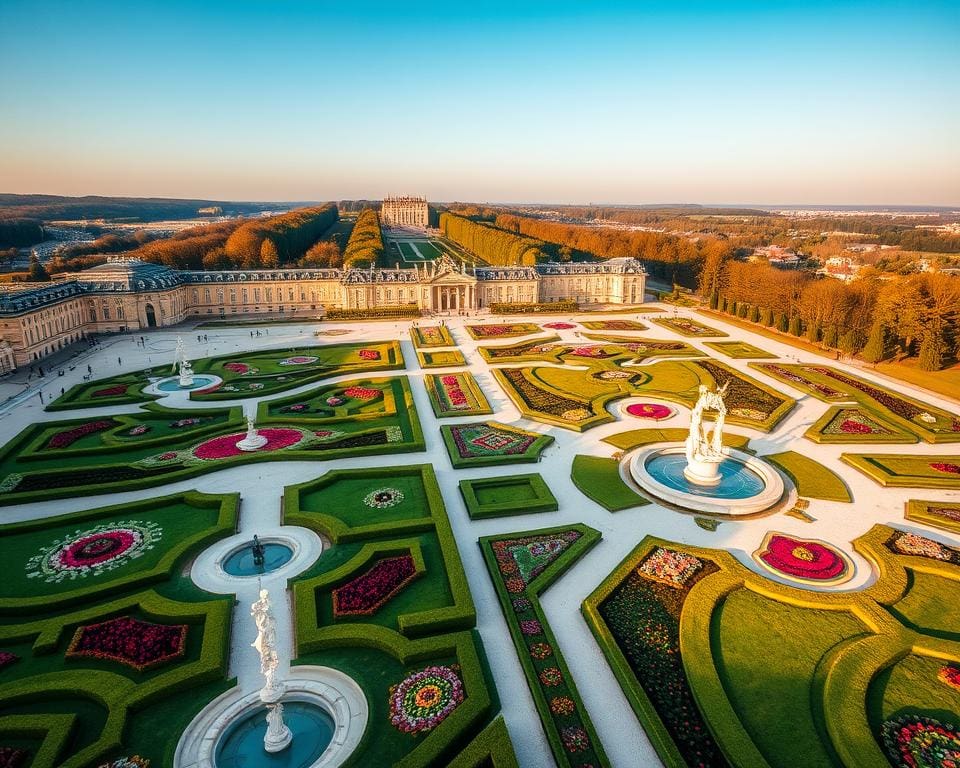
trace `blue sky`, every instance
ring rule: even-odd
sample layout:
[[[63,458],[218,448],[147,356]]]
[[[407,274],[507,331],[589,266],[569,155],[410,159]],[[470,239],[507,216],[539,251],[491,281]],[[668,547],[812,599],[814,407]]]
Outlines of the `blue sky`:
[[[867,204],[900,203],[960,205],[960,3],[696,3],[450,3],[196,2],[4,2],[0,11],[0,191],[291,200],[370,197],[406,193],[426,194],[431,200]]]

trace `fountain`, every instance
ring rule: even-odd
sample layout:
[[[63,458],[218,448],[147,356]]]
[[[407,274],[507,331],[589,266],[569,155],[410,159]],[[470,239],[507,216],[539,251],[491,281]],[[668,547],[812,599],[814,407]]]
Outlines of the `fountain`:
[[[178,336],[173,365],[173,375],[159,380],[144,389],[146,394],[157,394],[199,389],[213,386],[221,382],[222,378],[211,375],[198,375],[193,372],[192,365],[186,356],[184,344],[182,337]]]
[[[274,571],[290,562],[294,555],[293,542],[287,543],[280,540],[269,540],[264,542],[255,534],[252,542],[244,544],[232,550],[223,559],[221,565],[225,573],[231,576],[244,577],[257,576]]]
[[[726,390],[726,385],[713,392],[701,384],[698,400],[692,411],[689,433],[683,444],[658,444],[646,447],[630,460],[629,474],[641,489],[664,501],[684,509],[726,515],[752,514],[769,508],[779,501],[784,491],[783,479],[768,463],[750,454],[723,446],[723,432],[726,410],[723,400]],[[703,415],[709,409],[717,412],[712,434],[703,426]]]
[[[260,668],[266,682],[260,692],[260,698],[267,706],[267,729],[264,739],[264,749],[269,753],[279,752],[288,747],[292,739],[292,733],[283,720],[283,705],[279,702],[284,692],[284,685],[276,677],[279,664],[279,657],[276,650],[277,639],[275,621],[270,606],[268,590],[261,589],[258,600],[251,605],[251,615],[254,619],[259,632],[252,646],[258,651],[260,658]]]
[[[263,447],[268,442],[268,438],[258,434],[255,425],[253,416],[247,416],[247,432],[244,438],[237,442],[236,446],[239,450],[247,452],[253,452]]]
[[[179,378],[178,382],[180,387],[186,389],[191,388],[194,383],[194,375],[192,369],[191,363],[187,360],[183,341],[182,337],[178,336],[174,365],[175,369],[179,364]]]

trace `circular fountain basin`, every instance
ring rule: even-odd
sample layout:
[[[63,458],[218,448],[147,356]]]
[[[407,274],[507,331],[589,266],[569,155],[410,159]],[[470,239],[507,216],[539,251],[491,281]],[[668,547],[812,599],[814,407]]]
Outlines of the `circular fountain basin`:
[[[308,768],[319,760],[333,739],[336,724],[330,714],[322,707],[314,703],[303,701],[283,701],[283,721],[291,731],[292,739],[289,745],[280,752],[268,753],[264,748],[264,737],[267,731],[266,708],[259,708],[238,719],[227,728],[216,747],[214,762],[215,768],[251,768],[262,766],[266,768]]]
[[[222,567],[225,572],[232,576],[244,577],[261,575],[279,569],[291,560],[294,554],[293,548],[283,543],[275,542],[261,542],[264,552],[264,562],[262,566],[258,565],[254,562],[253,548],[252,544],[247,544],[236,549],[224,558],[222,562]]]
[[[707,485],[692,482],[683,474],[687,464],[684,446],[675,444],[659,444],[650,446],[633,456],[629,465],[630,475],[640,488],[669,504],[693,511],[724,515],[747,515],[766,510],[778,502],[784,494],[784,480],[768,463],[742,451],[727,449],[727,454],[719,466],[719,483]]]
[[[188,386],[181,386],[179,376],[172,376],[162,379],[151,386],[156,392],[167,392],[190,391],[212,386],[222,380],[218,376],[199,374],[192,375],[192,383]]]

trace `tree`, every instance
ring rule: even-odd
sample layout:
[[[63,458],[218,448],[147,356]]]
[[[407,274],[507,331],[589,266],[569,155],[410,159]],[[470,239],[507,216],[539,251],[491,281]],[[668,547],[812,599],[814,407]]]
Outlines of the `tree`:
[[[881,318],[875,318],[870,334],[864,347],[862,352],[862,356],[865,361],[875,364],[890,357],[892,353],[890,334],[884,322]]]
[[[760,311],[756,305],[751,305],[748,315],[748,320],[753,323],[758,323],[760,319]]]
[[[710,297],[709,306],[711,310],[717,310],[719,303],[720,299],[719,295],[717,291],[710,292]]]
[[[824,345],[830,348],[837,348],[838,344],[838,333],[836,325],[828,325],[824,331],[823,336],[823,341]]]
[[[812,344],[816,344],[820,341],[821,331],[821,327],[819,321],[812,321],[807,328],[807,338]]]
[[[803,332],[802,321],[798,314],[790,318],[788,329],[790,334],[797,337],[801,336]]]
[[[781,312],[777,314],[776,328],[781,332],[786,333],[789,328],[789,322],[787,318],[786,314]]]
[[[853,355],[859,352],[862,346],[862,334],[856,329],[850,329],[841,336],[839,342],[839,347],[842,352],[849,355]]]
[[[27,279],[32,282],[42,282],[49,281],[50,277],[46,269],[40,262],[35,252],[31,252],[28,271]]]
[[[270,238],[265,238],[260,249],[260,262],[263,268],[268,269],[273,269],[279,267],[279,254],[276,246]]]

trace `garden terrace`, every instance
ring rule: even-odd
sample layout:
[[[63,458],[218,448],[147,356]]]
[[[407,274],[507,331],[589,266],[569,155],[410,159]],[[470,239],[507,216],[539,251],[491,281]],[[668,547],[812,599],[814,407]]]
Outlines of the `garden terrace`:
[[[643,331],[648,330],[648,326],[636,321],[624,319],[615,319],[611,320],[581,320],[580,323],[584,328],[597,331]]]
[[[427,351],[418,350],[416,351],[419,364],[423,368],[441,368],[459,366],[465,366],[467,362],[462,352],[456,349],[449,350]]]
[[[747,342],[741,341],[708,341],[703,344],[733,359],[776,359],[778,356]]]
[[[312,567],[294,580],[296,664],[316,663],[337,668],[354,678],[364,690],[372,711],[367,736],[349,761],[351,765],[429,766],[447,763],[482,730],[499,708],[478,636],[470,631],[475,626],[475,611],[467,581],[433,470],[426,464],[400,467],[333,471],[316,480],[284,489],[285,524],[310,527],[334,543]],[[438,686],[441,696],[422,707],[413,706],[414,694],[423,685]]]
[[[467,372],[441,374],[426,374],[423,379],[435,415],[439,418],[457,416],[472,416],[492,414],[493,411],[473,375]]]
[[[479,542],[520,662],[556,763],[563,768],[577,768],[584,765],[609,766],[608,761],[548,622],[540,604],[540,595],[572,565],[600,540],[600,532],[580,524],[504,535],[482,537]]]
[[[960,417],[924,402],[892,391],[885,387],[828,366],[751,363],[751,367],[781,380],[798,389],[828,402],[840,400],[857,402],[870,413],[877,413],[878,418],[889,422],[929,443],[960,442]]]
[[[707,337],[727,337],[727,333],[712,328],[695,320],[689,318],[669,317],[658,317],[651,320],[659,325],[683,336],[700,338]]]
[[[556,511],[560,505],[540,474],[531,474],[500,476],[475,479],[464,479],[458,483],[470,519],[478,519]]]
[[[447,452],[455,469],[513,463],[537,462],[541,453],[555,439],[551,436],[528,431],[496,422],[491,421],[456,425],[442,425],[440,429]]]
[[[840,455],[842,460],[860,471],[882,486],[893,487],[937,488],[960,490],[960,455],[918,455],[896,454],[845,454]]]
[[[541,327],[535,323],[523,322],[517,323],[474,325],[465,325],[464,328],[473,339],[505,338],[519,336],[523,336],[541,332]]]
[[[940,597],[958,588],[960,553],[923,537],[878,525],[853,543],[857,551],[878,567],[879,579],[869,587],[855,592],[827,593],[781,585],[748,570],[727,553],[647,537],[583,603],[583,613],[635,713],[667,766],[710,765],[758,765],[793,768],[802,753],[804,766],[831,768],[853,765],[899,764],[888,737],[895,719],[958,712],[958,690],[934,682],[940,670],[960,662],[960,614]],[[786,559],[778,564],[797,580],[832,572],[827,555],[806,557],[816,543],[797,539],[782,551]]]
[[[68,450],[43,450],[58,435],[74,433],[97,420],[38,423],[26,428],[0,451],[0,505],[121,490],[141,489],[188,478],[243,463],[280,460],[325,460],[354,456],[424,450],[423,435],[405,376],[378,382],[382,389],[369,387],[372,398],[392,399],[394,413],[357,413],[341,416],[281,415],[265,418],[260,432],[269,442],[256,452],[242,452],[235,446],[246,434],[238,424],[240,410],[234,410],[226,422],[207,425],[203,420],[212,412],[178,411],[157,408],[153,413],[167,419],[164,436],[152,437],[150,432],[131,437],[128,417],[111,417],[119,426],[83,436]],[[189,423],[183,435],[171,425],[178,423]],[[264,403],[261,409],[284,406]],[[23,453],[23,447],[33,447],[34,453]]]
[[[0,585],[0,649],[19,658],[0,674],[0,744],[17,739],[30,751],[33,763],[73,767],[96,765],[122,754],[138,754],[156,765],[172,765],[175,745],[191,717],[225,688],[233,598],[212,597],[192,584],[183,573],[191,555],[236,531],[238,496],[190,492],[0,527],[6,554],[6,574]]]

